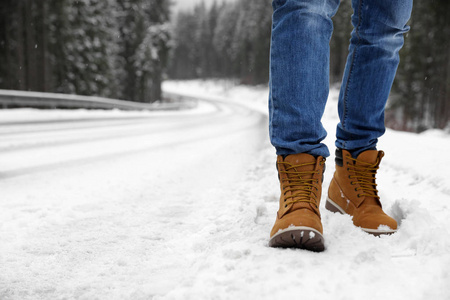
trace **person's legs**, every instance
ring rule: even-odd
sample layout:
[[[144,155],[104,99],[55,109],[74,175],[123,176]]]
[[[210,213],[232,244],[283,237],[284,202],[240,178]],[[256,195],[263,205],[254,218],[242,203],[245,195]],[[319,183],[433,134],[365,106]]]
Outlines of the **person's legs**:
[[[329,81],[329,44],[333,28],[331,17],[336,13],[340,0],[274,0],[272,4],[274,8],[271,45],[269,115],[270,119],[270,140],[275,147],[278,155],[286,155],[300,153],[306,153],[316,156],[328,157],[329,152],[326,146],[320,142],[326,137],[326,132],[322,125],[321,120],[328,95]]]
[[[329,44],[333,28],[331,18],[338,8],[339,0],[274,0],[272,4],[274,9],[271,46],[270,91],[269,107],[270,123],[270,138],[277,151],[277,166],[281,188],[280,204],[275,223],[270,234],[269,245],[273,247],[294,247],[317,251],[324,251],[323,231],[319,212],[325,157],[329,155],[327,147],[320,142],[326,137],[326,132],[321,123],[329,87]]]
[[[384,119],[384,109],[395,75],[399,61],[398,53],[403,44],[403,34],[409,29],[406,25],[412,11],[412,0],[351,0],[354,11],[352,18],[354,29],[352,33],[350,50],[344,75],[339,101],[339,112],[340,122],[337,128],[336,170],[329,187],[326,208],[332,211],[351,215],[354,225],[360,227],[365,231],[374,235],[394,233],[397,229],[397,221],[385,214],[382,208],[376,182],[376,174],[384,153],[376,150],[377,139],[385,132]]]
[[[404,41],[403,35],[409,28],[406,24],[410,17],[412,8],[412,0],[351,0],[354,11],[352,22],[354,29],[351,36],[351,42],[346,66],[341,87],[338,107],[340,122],[337,127],[337,134],[336,147],[348,150],[355,158],[363,151],[376,148],[378,138],[385,133],[384,118],[384,110],[396,72],[399,61],[399,53]]]

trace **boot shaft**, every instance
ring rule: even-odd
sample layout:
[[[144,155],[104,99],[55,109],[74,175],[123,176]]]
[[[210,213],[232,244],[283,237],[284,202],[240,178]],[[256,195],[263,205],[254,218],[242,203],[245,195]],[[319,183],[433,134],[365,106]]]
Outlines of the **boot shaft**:
[[[375,204],[380,205],[376,181],[376,174],[383,156],[384,156],[384,151],[368,150],[360,154],[355,160],[348,151],[340,149],[336,149],[336,170],[333,178],[338,184],[349,200],[358,208],[363,202],[367,204]]]

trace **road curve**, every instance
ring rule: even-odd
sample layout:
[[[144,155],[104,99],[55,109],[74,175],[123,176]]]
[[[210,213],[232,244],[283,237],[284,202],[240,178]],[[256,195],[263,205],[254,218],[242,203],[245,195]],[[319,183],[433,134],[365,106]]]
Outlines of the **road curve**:
[[[86,112],[46,112],[32,111],[0,121],[0,235],[2,239],[0,246],[0,299],[60,299],[65,298],[100,299],[137,299],[133,293],[137,291],[145,298],[168,293],[175,282],[189,279],[193,265],[205,252],[194,243],[207,240],[210,235],[224,220],[223,208],[235,194],[236,186],[245,181],[246,170],[255,166],[255,158],[263,146],[267,146],[266,116],[237,104],[201,100],[199,109],[186,112],[148,113]],[[158,282],[145,288],[142,283]],[[234,216],[228,213],[226,219]]]
[[[71,164],[80,165],[94,161],[114,159],[140,152],[150,152],[156,149],[166,149],[167,154],[172,151],[176,152],[177,147],[188,144],[211,144],[211,148],[222,145],[224,149],[243,146],[223,138],[232,135],[240,136],[245,135],[262,137],[265,132],[265,117],[250,109],[234,104],[203,101],[202,106],[207,107],[206,112],[184,114],[175,112],[166,114],[156,113],[134,113],[109,116],[105,113],[100,117],[91,117],[88,110],[85,115],[71,116],[66,116],[62,118],[34,119],[31,113],[29,120],[25,117],[0,123],[0,177],[4,179],[21,175],[26,175],[30,172],[35,173],[49,169],[64,168]]]

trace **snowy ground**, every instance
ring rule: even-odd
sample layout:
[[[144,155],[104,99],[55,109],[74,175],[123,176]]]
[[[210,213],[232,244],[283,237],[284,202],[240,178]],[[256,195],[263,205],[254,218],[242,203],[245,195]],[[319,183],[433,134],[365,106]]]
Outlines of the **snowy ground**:
[[[450,299],[450,207],[450,182],[448,176],[450,136],[440,131],[429,131],[419,135],[388,130],[379,145],[386,153],[378,178],[384,207],[400,222],[400,229],[395,235],[378,238],[366,234],[353,226],[349,217],[330,213],[321,207],[327,251],[322,253],[268,248],[267,241],[278,207],[278,184],[275,168],[275,155],[267,139],[267,88],[236,87],[222,82],[166,82],[164,90],[216,100],[211,102],[199,102],[199,108],[190,111],[159,113],[144,112],[0,110],[0,299],[320,299]],[[333,138],[337,117],[335,113],[337,92],[333,89],[323,121],[329,133],[326,143],[333,149]],[[329,157],[324,185],[326,190],[334,169],[333,157]]]

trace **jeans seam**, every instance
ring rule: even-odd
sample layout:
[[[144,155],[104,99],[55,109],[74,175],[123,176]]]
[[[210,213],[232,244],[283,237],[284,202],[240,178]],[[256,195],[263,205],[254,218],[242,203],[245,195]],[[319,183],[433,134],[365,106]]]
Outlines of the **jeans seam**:
[[[355,28],[355,33],[358,40],[353,53],[348,77],[347,79],[345,93],[343,99],[344,108],[344,112],[342,120],[342,126],[345,131],[345,123],[348,113],[347,101],[348,97],[349,88],[355,63],[357,51],[358,50],[361,43],[361,39],[359,33],[359,29],[361,25],[362,21],[362,14],[363,0],[359,0],[358,15],[358,23],[356,27]],[[345,149],[346,143],[344,140],[342,147]]]
[[[270,95],[271,99],[271,108],[272,112],[271,121],[271,127],[270,138],[273,142],[275,136],[274,131],[277,126],[275,121],[276,117],[277,106],[275,102],[273,83],[271,80],[271,91]],[[271,63],[270,70],[271,74],[273,74],[273,66]],[[273,34],[271,34],[271,44],[273,44]],[[270,53],[270,58],[272,61],[272,53]],[[272,25],[272,32],[274,29],[274,25]]]

